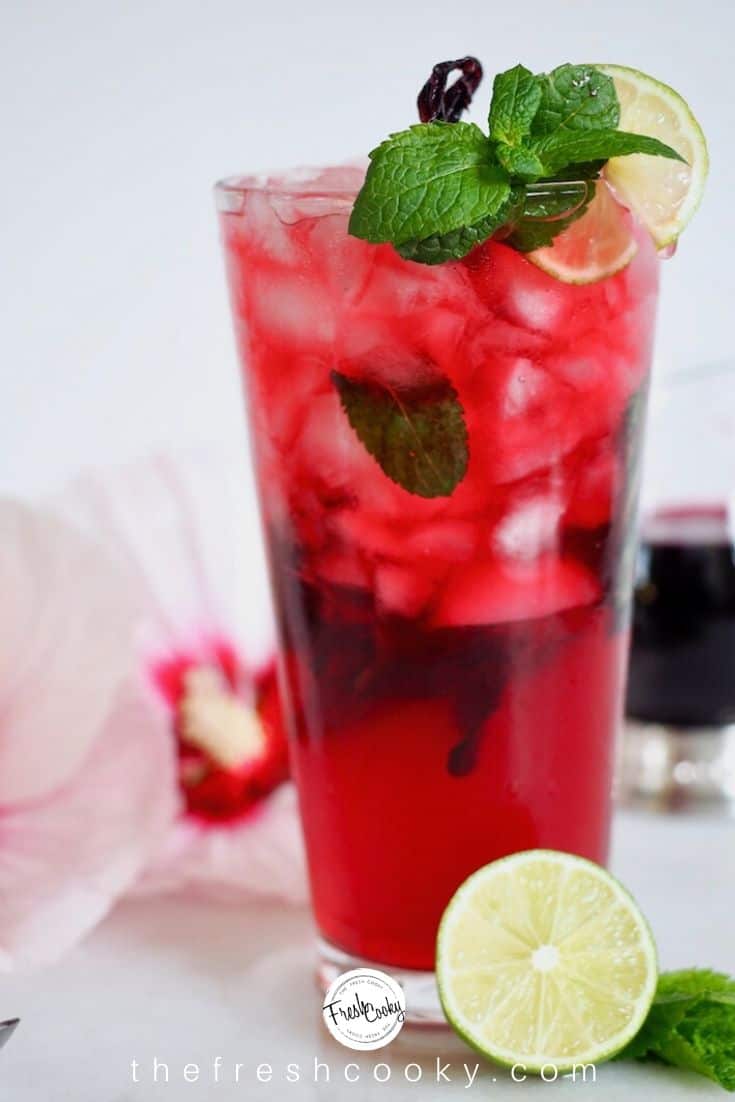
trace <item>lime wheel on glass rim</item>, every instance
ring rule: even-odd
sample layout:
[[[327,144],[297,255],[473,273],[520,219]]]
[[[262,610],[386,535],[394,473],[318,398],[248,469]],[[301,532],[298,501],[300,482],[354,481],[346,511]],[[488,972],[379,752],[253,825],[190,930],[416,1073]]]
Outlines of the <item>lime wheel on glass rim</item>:
[[[703,192],[708,170],[708,153],[703,131],[685,100],[670,87],[637,70],[615,65],[598,65],[598,69],[613,80],[620,107],[620,128],[627,132],[654,136],[680,153],[684,162],[642,154],[614,157],[607,161],[601,179],[596,182],[594,197],[585,213],[554,239],[553,243],[527,254],[531,261],[556,279],[573,284],[588,284],[607,278],[626,266],[635,255],[637,247],[628,208],[659,249],[673,246],[697,209]]]

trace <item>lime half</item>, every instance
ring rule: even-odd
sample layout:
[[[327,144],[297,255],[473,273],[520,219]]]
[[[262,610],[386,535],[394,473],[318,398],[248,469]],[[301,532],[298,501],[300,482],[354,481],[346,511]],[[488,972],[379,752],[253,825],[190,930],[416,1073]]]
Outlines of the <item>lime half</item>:
[[[685,158],[686,164],[665,158],[639,154],[610,159],[603,171],[617,194],[634,212],[660,248],[673,243],[691,219],[701,199],[708,170],[708,154],[704,134],[686,102],[673,89],[636,70],[620,66],[604,64],[595,66],[613,79],[621,109],[619,129],[655,137],[672,147]]]
[[[629,264],[637,251],[630,214],[617,203],[605,182],[597,181],[594,198],[585,213],[555,238],[552,244],[527,253],[529,260],[555,278],[566,283],[579,284],[595,283],[614,274]]]
[[[557,851],[531,850],[509,856],[480,869],[459,888],[446,909],[440,925],[437,948],[437,979],[442,1006],[449,1023],[464,1040],[493,1061],[507,1066],[520,1065],[530,1074],[552,1066],[560,1074],[580,1064],[597,1063],[612,1057],[634,1037],[645,1020],[657,986],[657,956],[652,934],[636,903],[615,878],[598,865],[581,858]]]

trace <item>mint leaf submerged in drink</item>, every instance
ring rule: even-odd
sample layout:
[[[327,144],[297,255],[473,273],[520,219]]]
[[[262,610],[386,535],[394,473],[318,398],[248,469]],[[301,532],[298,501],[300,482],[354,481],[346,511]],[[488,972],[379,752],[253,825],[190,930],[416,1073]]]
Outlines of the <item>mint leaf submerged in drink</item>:
[[[619,1055],[617,1059],[659,1060],[674,1066],[701,1074],[730,1091],[735,1091],[735,980],[723,974],[703,969],[691,969],[661,974],[655,998],[642,1029]]]
[[[676,151],[656,138],[618,130],[620,109],[613,79],[593,66],[563,65],[548,74],[535,75],[520,64],[495,78],[489,117],[489,137],[473,124],[435,120],[457,115],[443,111],[443,100],[434,87],[433,101],[437,106],[433,121],[426,121],[391,136],[374,151],[363,187],[354,203],[349,233],[373,243],[391,242],[405,258],[431,264],[460,258],[503,227],[509,244],[524,251],[550,244],[553,238],[582,214],[587,203],[571,202],[567,210],[559,209],[561,192],[557,185],[561,177],[567,181],[595,179],[609,158],[639,153],[683,160]],[[533,190],[548,181],[554,215],[533,213]],[[473,59],[435,67],[443,75]],[[427,118],[425,88],[420,99],[422,118]],[[463,87],[462,105],[467,107],[471,94]],[[543,223],[536,233],[529,224]]]
[[[378,463],[386,475],[410,493],[427,498],[449,496],[466,473],[468,458],[467,432],[462,408],[455,390],[446,378],[436,378],[416,387],[390,388],[371,380],[357,380],[334,370],[332,380],[351,426],[363,445]]]

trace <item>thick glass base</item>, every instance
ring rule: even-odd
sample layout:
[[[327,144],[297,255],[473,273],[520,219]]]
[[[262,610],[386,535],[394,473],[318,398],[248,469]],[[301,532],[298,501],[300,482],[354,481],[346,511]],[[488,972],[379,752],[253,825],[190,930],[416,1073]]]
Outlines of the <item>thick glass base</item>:
[[[399,983],[406,995],[406,1025],[417,1027],[447,1028],[447,1024],[439,1001],[434,972],[403,969],[348,954],[320,938],[317,943],[317,978],[321,989],[325,992],[336,977],[342,973],[357,968],[370,968],[384,971]]]
[[[680,728],[628,719],[625,725],[616,789],[619,803],[668,812],[707,812],[728,815],[735,815],[735,725],[703,728]]]

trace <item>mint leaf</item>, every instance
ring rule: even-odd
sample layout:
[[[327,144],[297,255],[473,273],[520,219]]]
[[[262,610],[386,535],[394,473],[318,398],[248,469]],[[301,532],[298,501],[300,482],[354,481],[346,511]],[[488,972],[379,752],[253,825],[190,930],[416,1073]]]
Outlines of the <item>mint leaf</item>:
[[[356,200],[349,223],[349,233],[373,243],[390,241],[398,245],[410,240],[445,234],[463,227],[473,225],[497,212],[507,200],[511,189],[508,175],[493,159],[490,143],[477,126],[461,122],[450,124],[434,122],[415,126],[392,136],[371,153],[371,161],[363,187]]]
[[[727,1090],[735,1091],[735,980],[723,974],[701,969],[691,969],[666,973],[660,976],[654,1001],[646,1021],[636,1037],[616,1058],[657,1059],[678,1067],[696,1072],[718,1083]]]
[[[529,70],[519,64],[513,68],[496,76],[493,85],[493,93],[489,116],[489,131],[491,140],[510,146],[516,146],[530,131],[531,125],[541,101],[542,93],[540,82]]]
[[[547,137],[561,130],[616,129],[621,115],[613,80],[592,66],[564,64],[547,74],[538,77],[541,89],[541,101],[532,126],[532,133],[538,137]]]
[[[673,1040],[668,1040],[661,1048],[661,1057],[670,1062],[686,1053],[691,1068],[718,1083],[729,1091],[735,1091],[735,1003],[722,1003],[718,998],[707,997],[701,1000],[695,1011],[691,1011],[678,1026]]]
[[[535,146],[534,150],[543,165],[542,176],[550,176],[575,163],[600,160],[605,161],[613,157],[641,153],[683,161],[683,157],[671,147],[652,137],[610,129],[597,129],[574,132],[558,132]]]
[[[426,498],[449,496],[467,472],[468,457],[467,432],[462,408],[455,390],[448,379],[442,377],[413,388],[390,388],[377,382],[352,379],[334,370],[331,377],[351,426],[364,446],[379,464],[386,475],[410,493]]]
[[[511,176],[526,181],[533,182],[544,174],[545,166],[538,154],[528,143],[513,147],[503,143],[499,143],[496,147],[496,155],[500,163]]]
[[[595,195],[596,185],[593,179],[569,184],[569,187],[550,187],[543,191],[544,184],[539,185],[539,190],[527,196],[521,215],[506,241],[520,252],[528,252],[550,245],[557,236],[584,215]]]
[[[676,998],[717,994],[735,997],[735,980],[726,974],[707,969],[693,968],[666,972],[660,975],[657,987],[656,1001]]]
[[[471,226],[466,226],[442,235],[433,235],[423,239],[412,239],[394,247],[403,258],[430,265],[434,265],[454,259],[460,259],[478,245],[487,240],[504,221],[504,217],[491,216]]]
[[[445,235],[435,235],[422,239],[413,239],[396,246],[397,252],[406,259],[432,265],[455,259],[460,259],[489,238],[501,226],[520,216],[523,204],[523,189],[516,188],[511,191],[509,198],[496,214],[486,217],[473,225],[461,227]]]

